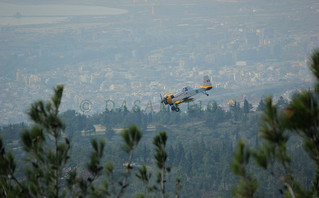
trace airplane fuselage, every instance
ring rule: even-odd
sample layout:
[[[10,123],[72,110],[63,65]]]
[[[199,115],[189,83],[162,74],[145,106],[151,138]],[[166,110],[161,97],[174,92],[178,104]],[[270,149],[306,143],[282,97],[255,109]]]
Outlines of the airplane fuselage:
[[[171,93],[168,93],[164,95],[164,98],[162,98],[161,103],[165,104],[166,105],[170,105],[172,110],[178,112],[180,109],[178,107],[179,104],[185,102],[189,102],[195,99],[191,98],[191,97],[199,93],[202,93],[208,96],[208,94],[209,93],[205,92],[213,88],[212,87],[209,77],[208,79],[208,76],[205,76],[203,85],[200,86],[200,88],[192,88],[188,86],[183,88],[182,91],[175,94]]]

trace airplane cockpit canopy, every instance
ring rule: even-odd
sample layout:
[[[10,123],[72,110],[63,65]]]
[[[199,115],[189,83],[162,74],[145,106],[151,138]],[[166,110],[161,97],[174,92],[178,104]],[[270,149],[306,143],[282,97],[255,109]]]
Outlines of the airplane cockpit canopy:
[[[182,90],[182,92],[186,92],[191,90],[192,88],[188,86],[186,88],[185,86]]]

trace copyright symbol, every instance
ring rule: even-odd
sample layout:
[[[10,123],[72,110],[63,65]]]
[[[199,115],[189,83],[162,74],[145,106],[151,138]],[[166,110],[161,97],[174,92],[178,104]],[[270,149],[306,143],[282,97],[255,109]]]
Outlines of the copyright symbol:
[[[87,112],[91,111],[92,107],[92,103],[88,100],[83,100],[85,101],[81,101],[80,106],[80,110],[84,113],[89,113]]]

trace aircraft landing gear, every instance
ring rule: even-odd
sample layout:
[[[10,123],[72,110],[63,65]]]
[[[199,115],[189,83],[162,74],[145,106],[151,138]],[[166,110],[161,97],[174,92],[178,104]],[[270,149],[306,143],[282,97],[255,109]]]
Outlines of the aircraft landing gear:
[[[180,108],[178,107],[172,106],[171,109],[173,111],[179,112],[180,110]]]

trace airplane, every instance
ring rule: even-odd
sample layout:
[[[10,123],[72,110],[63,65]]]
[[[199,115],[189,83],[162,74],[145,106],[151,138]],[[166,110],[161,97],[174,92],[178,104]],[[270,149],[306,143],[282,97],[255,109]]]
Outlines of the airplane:
[[[212,89],[212,85],[210,80],[208,76],[204,76],[203,79],[203,85],[200,86],[200,88],[192,88],[188,86],[184,87],[181,92],[179,92],[175,94],[171,93],[166,93],[162,98],[162,95],[160,95],[161,97],[161,103],[165,105],[170,105],[172,111],[180,112],[180,108],[177,106],[180,104],[184,102],[190,102],[194,100],[194,98],[190,98],[193,96],[199,93],[202,93],[208,96],[210,95],[206,92],[211,89]]]

